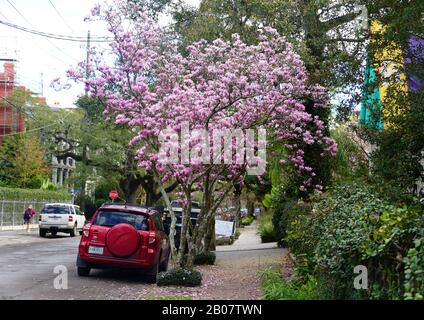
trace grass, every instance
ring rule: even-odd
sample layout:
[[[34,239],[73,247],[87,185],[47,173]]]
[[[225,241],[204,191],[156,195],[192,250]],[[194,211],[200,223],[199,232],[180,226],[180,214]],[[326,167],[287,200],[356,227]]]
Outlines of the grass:
[[[273,215],[271,214],[264,214],[259,216],[258,223],[258,228],[259,234],[263,243],[272,242],[273,242],[277,241],[276,236],[276,232],[275,232],[272,220]]]
[[[244,226],[247,226],[253,223],[254,219],[254,217],[252,216],[245,216],[247,217],[243,217],[241,220],[241,224]]]
[[[267,269],[262,272],[261,277],[261,285],[265,300],[314,300],[318,299],[317,281],[313,277],[309,277],[306,282],[297,281],[292,279],[287,280],[282,277],[280,273],[272,269]]]

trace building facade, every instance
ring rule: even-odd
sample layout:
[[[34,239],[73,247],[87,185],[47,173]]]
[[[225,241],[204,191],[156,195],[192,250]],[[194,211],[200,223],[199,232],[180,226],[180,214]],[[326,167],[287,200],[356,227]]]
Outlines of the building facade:
[[[0,63],[3,63],[3,70],[0,69],[0,144],[1,144],[5,136],[15,133],[24,132],[25,128],[24,116],[16,107],[9,103],[7,98],[10,97],[16,87],[15,78],[15,59],[0,59]]]

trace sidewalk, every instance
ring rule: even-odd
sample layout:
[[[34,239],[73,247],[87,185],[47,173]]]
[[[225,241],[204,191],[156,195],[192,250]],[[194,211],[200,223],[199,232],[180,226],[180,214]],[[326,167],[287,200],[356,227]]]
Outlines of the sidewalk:
[[[26,232],[26,230],[3,231],[0,232],[0,247],[6,245],[25,244],[44,241],[44,239],[39,237],[38,229],[38,225],[37,228],[31,228],[31,232]]]
[[[251,225],[244,228],[239,229],[241,233],[238,239],[231,245],[217,246],[216,249],[217,252],[224,251],[239,251],[252,250],[269,249],[278,248],[277,244],[276,242],[270,243],[262,243],[259,234],[258,236],[257,225],[256,219]]]

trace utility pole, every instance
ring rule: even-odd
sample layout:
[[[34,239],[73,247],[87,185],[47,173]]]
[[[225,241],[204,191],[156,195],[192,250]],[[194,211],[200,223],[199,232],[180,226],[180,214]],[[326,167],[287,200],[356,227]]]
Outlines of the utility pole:
[[[90,41],[91,39],[90,30],[88,30],[87,38],[86,53],[86,80],[88,80],[89,76],[89,68],[88,70],[90,55]],[[85,86],[85,93],[87,96],[88,91],[87,86]]]
[[[43,72],[41,72],[41,96],[44,96],[44,89],[43,76]]]
[[[83,137],[82,154],[82,170],[81,201],[80,206],[82,211],[84,212],[85,211],[86,203],[86,198],[85,200],[86,192],[86,187],[87,183],[86,181],[87,177],[86,176],[87,156],[88,146],[86,141],[84,141],[85,137]],[[90,31],[89,29],[87,34],[86,57],[86,80],[88,80],[90,73],[89,75],[89,70],[88,65],[89,67],[90,51]],[[85,94],[87,97],[88,93],[88,88],[89,87],[85,86]],[[85,131],[85,127],[84,125],[82,131]]]

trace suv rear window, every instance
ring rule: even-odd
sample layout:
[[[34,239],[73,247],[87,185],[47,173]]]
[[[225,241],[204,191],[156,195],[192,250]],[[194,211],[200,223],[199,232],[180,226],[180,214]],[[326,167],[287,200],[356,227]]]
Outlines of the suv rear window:
[[[71,211],[70,207],[67,205],[50,205],[44,207],[41,212],[43,214],[69,214]]]
[[[123,223],[129,224],[133,226],[138,230],[146,231],[149,230],[148,220],[146,216],[142,214],[138,214],[129,212],[117,211],[112,211],[107,210],[103,211],[99,211],[96,216],[93,222],[93,225],[112,227],[118,224]]]

